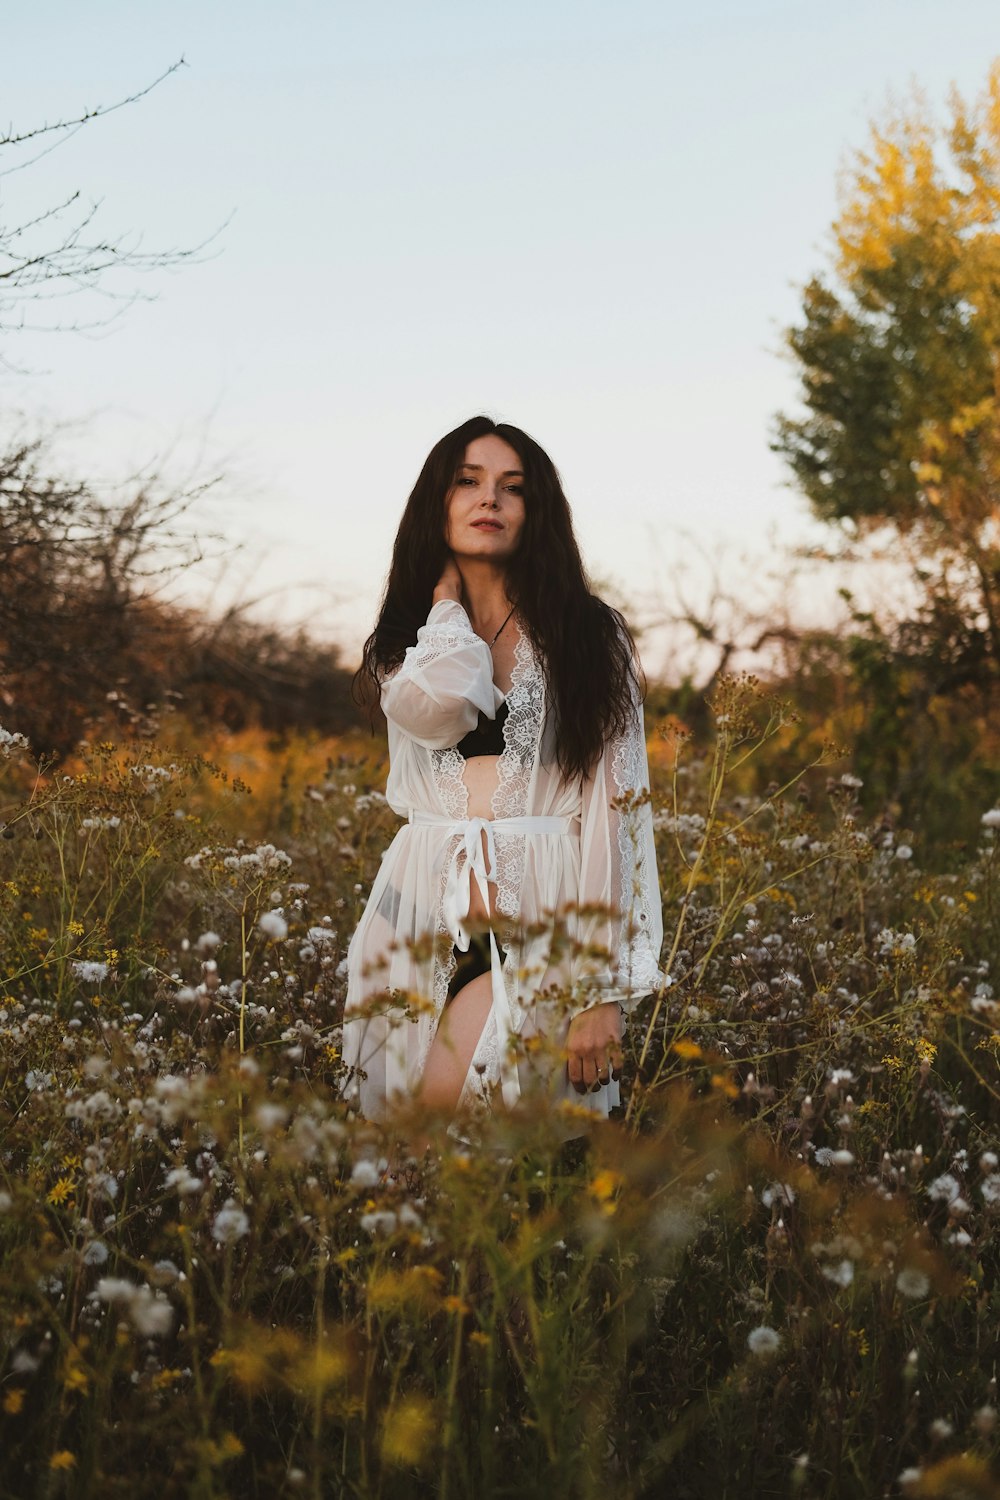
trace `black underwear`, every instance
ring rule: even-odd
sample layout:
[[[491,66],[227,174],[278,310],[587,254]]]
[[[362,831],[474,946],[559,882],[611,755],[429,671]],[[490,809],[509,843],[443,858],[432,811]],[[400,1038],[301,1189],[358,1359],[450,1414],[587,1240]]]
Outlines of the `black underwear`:
[[[509,711],[506,701],[498,707],[495,718],[491,720],[480,712],[477,727],[469,732],[456,747],[466,760],[478,755],[502,755],[504,750],[503,726]]]
[[[456,960],[456,968],[448,988],[448,999],[452,998],[466,985],[479,976],[491,971],[491,955],[488,931],[471,933],[469,950],[463,953],[456,945],[453,950]],[[506,955],[505,950],[497,944],[501,963],[505,961]]]

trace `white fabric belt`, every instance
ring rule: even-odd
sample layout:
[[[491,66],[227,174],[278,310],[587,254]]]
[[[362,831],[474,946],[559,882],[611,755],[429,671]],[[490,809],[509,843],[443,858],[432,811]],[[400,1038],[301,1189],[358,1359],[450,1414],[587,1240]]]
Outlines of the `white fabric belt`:
[[[578,818],[554,816],[533,816],[493,819],[479,817],[455,820],[449,817],[413,809],[409,814],[409,823],[416,826],[437,826],[459,840],[451,859],[446,880],[443,915],[446,927],[458,951],[467,952],[470,945],[470,934],[467,925],[471,902],[471,878],[474,874],[487,915],[490,911],[488,882],[496,879],[496,833],[514,835],[568,835],[579,829]],[[509,1037],[517,1031],[506,990],[496,938],[490,927],[492,1002],[498,1033],[502,1097],[506,1106],[511,1109],[520,1095],[516,1064],[510,1052]]]

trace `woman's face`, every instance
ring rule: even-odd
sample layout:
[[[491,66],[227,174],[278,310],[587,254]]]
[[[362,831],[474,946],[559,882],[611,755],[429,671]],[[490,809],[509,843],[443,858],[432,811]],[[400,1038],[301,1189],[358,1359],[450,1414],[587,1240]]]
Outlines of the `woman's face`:
[[[503,563],[513,556],[520,542],[525,520],[524,477],[520,459],[516,451],[497,434],[487,434],[470,442],[445,502],[445,541],[455,557]]]

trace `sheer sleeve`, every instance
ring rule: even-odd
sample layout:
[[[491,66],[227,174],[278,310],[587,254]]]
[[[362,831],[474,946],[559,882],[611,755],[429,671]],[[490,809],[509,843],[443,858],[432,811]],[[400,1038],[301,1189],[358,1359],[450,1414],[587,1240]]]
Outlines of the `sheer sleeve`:
[[[457,601],[441,600],[433,606],[424,625],[417,631],[417,643],[407,649],[402,665],[382,683],[381,704],[385,715],[405,734],[429,750],[455,746],[477,724],[480,711],[492,719],[504,696],[494,684],[492,658],[488,644],[473,630],[466,611]]]
[[[591,941],[606,956],[587,986],[592,992],[577,1011],[607,1000],[617,1000],[626,1010],[663,983],[659,962],[662,939],[662,911],[656,862],[642,706],[635,696],[633,722],[625,734],[609,742],[592,776],[584,785],[581,836],[581,905],[602,910],[588,926]]]

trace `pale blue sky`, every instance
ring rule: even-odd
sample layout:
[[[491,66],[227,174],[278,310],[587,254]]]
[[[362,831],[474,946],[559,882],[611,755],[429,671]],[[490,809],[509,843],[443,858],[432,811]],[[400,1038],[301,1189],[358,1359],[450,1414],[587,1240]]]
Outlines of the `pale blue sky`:
[[[227,567],[218,592],[286,590],[274,607],[334,631],[351,654],[370,625],[400,509],[426,451],[441,433],[479,409],[518,423],[543,442],[562,471],[591,569],[637,600],[666,587],[686,530],[719,556],[805,536],[805,516],[767,445],[770,414],[794,400],[793,372],[777,357],[780,328],[796,316],[796,286],[824,264],[838,166],[888,96],[918,79],[938,105],[952,82],[975,94],[1000,46],[996,0],[847,0],[835,7],[811,3],[512,0],[500,7],[446,0],[345,3],[173,0],[167,4],[40,2],[4,16],[0,112],[18,128],[130,93],[183,53],[189,65],[141,103],[90,127],[35,168],[0,181],[0,212],[11,223],[72,187],[101,199],[104,232],[141,228],[148,246],[195,242],[232,215],[211,261],[155,279],[158,296],[100,339],[20,334],[3,352],[37,374],[0,373],[3,406],[85,423],[72,442],[91,467],[112,477],[160,452],[228,469],[230,496],[217,514],[248,554]]]

